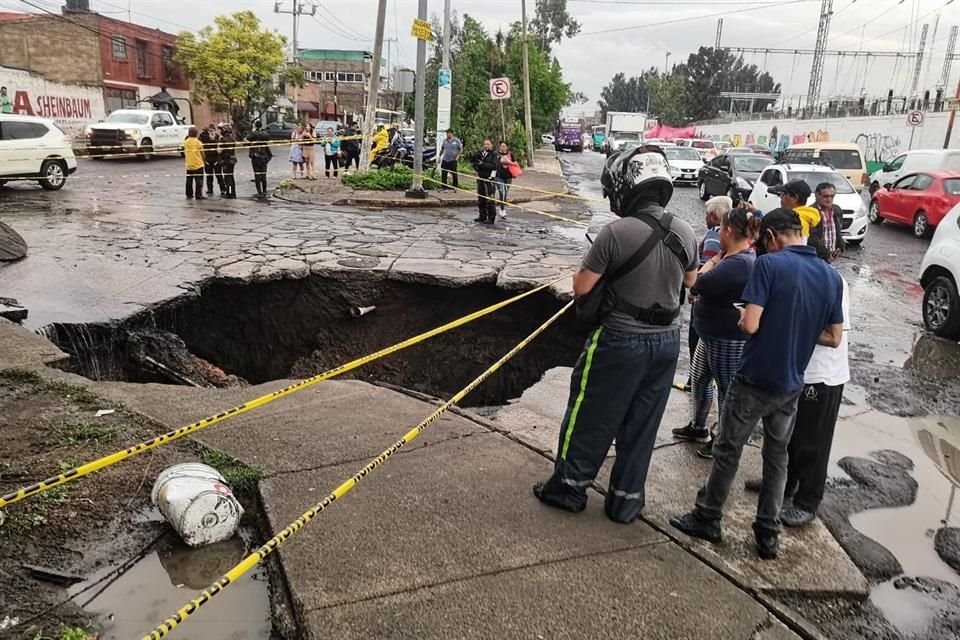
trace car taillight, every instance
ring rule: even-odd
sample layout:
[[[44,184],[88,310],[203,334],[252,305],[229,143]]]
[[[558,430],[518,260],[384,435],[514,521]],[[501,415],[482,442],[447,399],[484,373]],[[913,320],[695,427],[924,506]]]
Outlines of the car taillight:
[[[869,178],[867,174],[862,172],[861,177],[861,185],[865,185],[869,182]]]

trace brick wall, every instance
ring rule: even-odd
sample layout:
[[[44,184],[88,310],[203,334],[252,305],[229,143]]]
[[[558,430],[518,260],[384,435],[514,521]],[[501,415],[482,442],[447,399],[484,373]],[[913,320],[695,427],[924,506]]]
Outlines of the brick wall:
[[[99,40],[99,54],[103,71],[103,80],[122,83],[157,86],[166,86],[172,89],[189,89],[189,82],[182,70],[164,60],[164,55],[171,59],[176,45],[176,36],[165,32],[97,15],[98,28],[101,34]]]
[[[94,32],[56,17],[33,16],[20,20],[0,20],[0,66],[19,68],[43,74],[49,81],[74,83],[99,84],[102,78],[102,68],[97,36]],[[96,29],[96,16],[71,14],[70,21]]]

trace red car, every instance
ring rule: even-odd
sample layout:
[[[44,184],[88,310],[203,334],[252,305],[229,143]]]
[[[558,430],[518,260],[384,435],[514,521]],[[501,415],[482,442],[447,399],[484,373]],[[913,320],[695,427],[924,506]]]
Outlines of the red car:
[[[930,237],[934,229],[951,209],[960,202],[960,172],[950,171],[937,171],[910,174],[899,179],[888,188],[882,188],[875,192],[870,203],[868,215],[871,222],[878,223],[887,220],[911,225],[915,236],[919,238]]]

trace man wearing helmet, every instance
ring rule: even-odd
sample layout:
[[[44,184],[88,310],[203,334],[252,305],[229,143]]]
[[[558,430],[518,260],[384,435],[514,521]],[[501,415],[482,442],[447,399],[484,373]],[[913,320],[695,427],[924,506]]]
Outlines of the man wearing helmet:
[[[680,346],[679,309],[682,285],[693,285],[699,265],[696,237],[689,224],[663,211],[673,192],[669,166],[660,147],[646,146],[627,152],[610,155],[601,177],[604,193],[619,218],[602,229],[574,277],[574,292],[578,299],[578,313],[594,299],[601,299],[593,329],[573,372],[566,414],[559,433],[558,456],[552,477],[534,487],[535,496],[550,506],[574,512],[583,511],[587,501],[587,489],[594,480],[615,438],[617,453],[605,502],[606,515],[615,522],[630,523],[637,519],[645,504],[644,485],[655,439],[673,381]]]

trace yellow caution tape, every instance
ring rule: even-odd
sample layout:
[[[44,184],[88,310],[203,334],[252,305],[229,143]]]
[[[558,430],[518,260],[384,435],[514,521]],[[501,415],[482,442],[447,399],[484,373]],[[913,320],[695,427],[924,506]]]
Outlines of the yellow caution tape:
[[[456,404],[550,326],[573,305],[575,301],[570,301],[561,309],[486,370],[388,448],[336,488],[293,522],[227,572],[223,576],[145,636],[141,640],[159,640],[167,636],[180,624],[229,585],[236,581],[333,503],[344,496],[362,480],[385,462],[405,445],[410,443],[452,406]]]
[[[492,196],[487,196],[486,199],[496,204],[501,204],[551,218],[585,227],[589,227],[589,223],[587,222],[554,214],[498,199]],[[472,191],[458,187],[447,185],[447,188],[453,189],[461,192],[474,194]],[[426,180],[438,183],[441,182],[435,177],[423,175],[421,177]]]
[[[560,282],[571,275],[567,274],[561,277],[518,295],[462,317],[371,354],[357,359],[230,409],[87,463],[0,497],[0,509],[4,507],[68,482],[95,472],[144,452],[270,403],[275,400],[357,368],[383,357],[392,354],[487,315]]]
[[[573,199],[581,201],[599,203],[606,203],[606,199],[591,198],[572,193],[560,192],[553,192],[515,183],[511,183],[510,188],[540,193],[554,197]],[[477,181],[488,182],[495,184],[497,180],[480,178],[478,175],[464,173],[457,171],[447,170],[447,172],[459,176]]]

